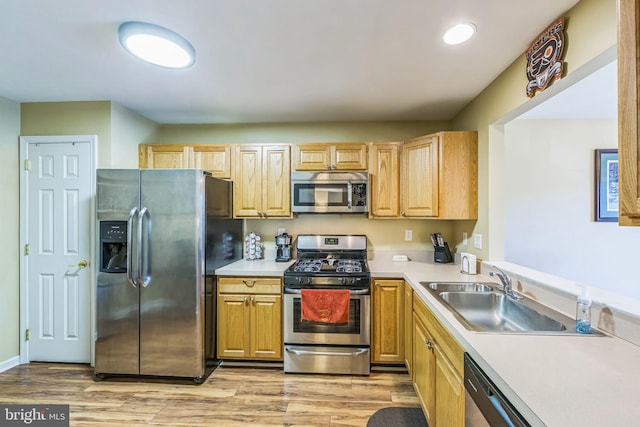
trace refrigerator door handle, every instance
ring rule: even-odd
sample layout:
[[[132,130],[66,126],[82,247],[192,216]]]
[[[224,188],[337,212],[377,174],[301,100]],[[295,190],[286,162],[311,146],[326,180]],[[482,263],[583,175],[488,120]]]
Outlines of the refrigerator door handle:
[[[133,275],[133,260],[132,253],[133,227],[133,222],[138,212],[137,206],[130,211],[127,223],[127,279],[130,284],[135,288],[139,285]]]
[[[138,276],[139,284],[143,287],[147,287],[149,284],[151,279],[150,274],[149,250],[148,246],[149,240],[149,222],[147,219],[147,227],[144,226],[144,219],[148,212],[147,208],[143,206],[138,215],[138,244],[139,244],[137,253],[138,263]]]

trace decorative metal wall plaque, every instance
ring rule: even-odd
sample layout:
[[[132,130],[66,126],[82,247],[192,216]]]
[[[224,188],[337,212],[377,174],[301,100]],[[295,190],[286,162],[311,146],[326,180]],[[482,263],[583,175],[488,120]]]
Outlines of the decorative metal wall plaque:
[[[527,63],[526,70],[528,81],[526,92],[529,98],[533,97],[537,91],[543,91],[552,81],[562,78],[564,61],[562,61],[564,52],[565,38],[564,30],[565,26],[565,18],[560,18],[539,35],[526,52]]]

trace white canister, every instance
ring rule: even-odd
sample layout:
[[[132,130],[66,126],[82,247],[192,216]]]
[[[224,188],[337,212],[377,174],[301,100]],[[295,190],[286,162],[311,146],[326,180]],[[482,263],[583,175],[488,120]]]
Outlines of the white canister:
[[[477,260],[476,255],[471,254],[462,252],[460,255],[461,272],[467,274],[471,274],[473,275],[477,274],[476,268],[477,264]]]

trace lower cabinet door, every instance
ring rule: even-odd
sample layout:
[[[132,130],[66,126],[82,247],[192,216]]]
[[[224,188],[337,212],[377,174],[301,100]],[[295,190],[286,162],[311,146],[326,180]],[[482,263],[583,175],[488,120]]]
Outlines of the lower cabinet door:
[[[435,381],[437,393],[436,404],[436,427],[463,427],[465,422],[464,415],[464,387],[462,378],[461,378],[440,348],[436,345],[434,349],[436,356]]]
[[[428,333],[426,328],[414,313],[413,320],[414,325],[413,344],[413,382],[415,390],[424,412],[429,425],[433,426],[435,422],[436,407],[435,406],[435,364],[436,362],[433,350],[433,340]]]
[[[217,358],[239,358],[244,359],[250,357],[249,347],[250,343],[249,335],[250,333],[250,308],[248,295],[218,295],[217,335]]]
[[[282,297],[279,295],[256,295],[251,297],[251,357],[257,359],[282,360],[283,343],[282,332]]]

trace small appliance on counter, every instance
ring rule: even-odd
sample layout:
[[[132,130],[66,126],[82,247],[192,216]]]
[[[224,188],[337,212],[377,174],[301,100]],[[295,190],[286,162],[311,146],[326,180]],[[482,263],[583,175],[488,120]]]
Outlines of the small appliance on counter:
[[[275,237],[276,247],[276,262],[285,262],[291,260],[291,249],[292,237],[285,232],[280,234]]]
[[[448,243],[444,241],[440,233],[431,233],[431,239],[434,246],[434,263],[449,263],[453,261],[452,255],[448,246]]]
[[[244,250],[245,254],[245,260],[260,260],[264,258],[264,255],[262,243],[262,239],[260,235],[254,232],[251,232],[245,236],[245,246]]]

